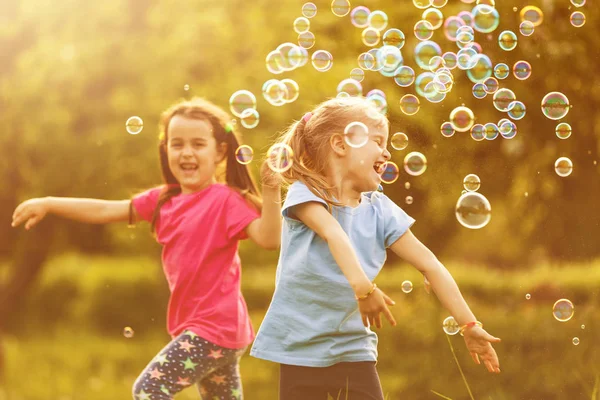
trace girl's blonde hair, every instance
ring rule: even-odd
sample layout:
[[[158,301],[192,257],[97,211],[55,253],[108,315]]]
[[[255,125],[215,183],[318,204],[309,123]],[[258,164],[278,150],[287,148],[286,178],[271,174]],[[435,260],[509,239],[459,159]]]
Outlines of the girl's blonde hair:
[[[363,122],[368,126],[388,126],[388,119],[373,104],[363,97],[331,98],[320,104],[311,112],[292,124],[280,137],[277,142],[287,144],[293,150],[293,163],[291,168],[281,174],[285,181],[290,184],[298,180],[302,182],[317,196],[327,202],[329,206],[340,206],[343,205],[334,199],[333,192],[334,187],[328,183],[325,176],[331,148],[330,139],[333,134],[344,134],[345,129],[348,124],[355,121]]]
[[[217,147],[224,142],[227,146],[226,156],[217,174],[217,181],[225,183],[242,194],[259,212],[262,207],[262,200],[254,180],[247,166],[237,162],[235,153],[240,143],[231,123],[231,118],[227,112],[207,100],[195,96],[190,100],[183,100],[173,105],[163,112],[160,124],[159,145],[159,151],[160,163],[165,186],[161,193],[151,221],[151,229],[154,233],[160,213],[160,208],[172,197],[181,193],[181,187],[171,171],[168,163],[167,146],[169,135],[168,127],[172,118],[177,115],[183,116],[187,118],[207,121],[213,127],[213,133]]]

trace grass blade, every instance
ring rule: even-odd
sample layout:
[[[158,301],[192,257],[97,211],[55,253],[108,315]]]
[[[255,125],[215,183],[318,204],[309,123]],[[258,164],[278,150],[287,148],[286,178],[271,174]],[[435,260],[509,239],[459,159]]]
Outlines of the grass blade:
[[[448,335],[446,335],[452,354],[457,365],[462,378],[468,391],[471,400],[474,400],[471,390],[465,377],[454,350]]]
[[[433,390],[431,390],[431,392],[442,398],[446,400],[452,400],[452,399],[437,392]]]

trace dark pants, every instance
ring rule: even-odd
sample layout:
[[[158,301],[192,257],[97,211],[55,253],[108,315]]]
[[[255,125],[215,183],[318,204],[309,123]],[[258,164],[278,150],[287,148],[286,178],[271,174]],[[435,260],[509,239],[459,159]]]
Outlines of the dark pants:
[[[374,362],[345,362],[326,367],[308,367],[280,364],[280,377],[279,400],[327,400],[329,395],[335,400],[383,400],[383,395],[377,371]]]

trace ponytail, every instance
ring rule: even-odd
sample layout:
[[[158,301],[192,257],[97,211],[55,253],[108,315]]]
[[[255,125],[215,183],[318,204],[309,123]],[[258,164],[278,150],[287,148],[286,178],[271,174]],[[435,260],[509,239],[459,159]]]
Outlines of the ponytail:
[[[238,162],[236,156],[236,151],[240,144],[233,130],[226,132],[226,138],[225,142],[227,146],[225,179],[228,186],[232,188],[237,189],[242,196],[260,212],[262,209],[262,199],[259,193],[255,182],[250,172],[247,164],[245,165]]]

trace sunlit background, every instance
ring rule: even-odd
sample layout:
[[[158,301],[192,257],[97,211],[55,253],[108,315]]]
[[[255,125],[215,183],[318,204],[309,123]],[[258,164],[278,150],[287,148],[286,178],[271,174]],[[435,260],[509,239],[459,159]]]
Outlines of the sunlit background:
[[[489,332],[504,339],[497,347],[502,373],[494,376],[473,363],[459,335],[447,335],[442,324],[449,315],[433,295],[426,295],[420,273],[391,255],[377,282],[399,304],[392,310],[399,324],[379,331],[379,373],[388,399],[478,399],[509,400],[600,399],[600,211],[600,112],[598,6],[589,0],[473,1],[404,0],[314,1],[222,0],[1,0],[0,5],[0,179],[0,400],[98,400],[131,398],[131,385],[141,370],[169,339],[164,325],[168,293],[160,265],[160,250],[146,225],[91,226],[49,217],[29,232],[9,227],[15,205],[29,197],[58,196],[124,199],[161,182],[157,148],[158,118],[163,110],[179,99],[202,95],[230,112],[247,148],[240,149],[239,160],[250,165],[255,173],[278,132],[328,97],[363,94],[389,116],[392,160],[384,175],[384,192],[418,221],[412,231],[443,261],[455,278],[470,306]],[[277,253],[242,244],[243,290],[257,330],[273,293]],[[246,400],[277,398],[278,365],[245,355],[241,365]],[[194,387],[183,391],[177,399],[200,399]],[[360,126],[354,126],[347,138],[360,141]]]

